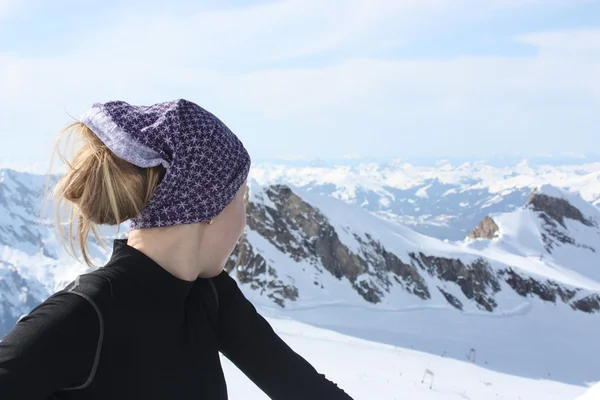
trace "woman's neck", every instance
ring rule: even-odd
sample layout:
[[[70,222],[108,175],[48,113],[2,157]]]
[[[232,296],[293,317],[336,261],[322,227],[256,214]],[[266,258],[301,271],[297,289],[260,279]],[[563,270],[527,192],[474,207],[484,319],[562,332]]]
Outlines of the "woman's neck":
[[[188,281],[195,281],[202,273],[202,264],[200,248],[204,234],[204,227],[200,224],[189,224],[170,227],[153,228],[136,230],[131,231],[128,238],[127,244],[135,248],[143,253],[153,260],[163,268],[177,278]]]

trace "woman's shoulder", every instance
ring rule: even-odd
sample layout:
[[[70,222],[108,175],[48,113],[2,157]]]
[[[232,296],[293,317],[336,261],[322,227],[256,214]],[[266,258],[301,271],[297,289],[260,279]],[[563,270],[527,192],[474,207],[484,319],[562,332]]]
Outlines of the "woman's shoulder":
[[[26,360],[30,358],[50,356],[59,351],[68,354],[72,351],[92,354],[100,337],[102,325],[98,306],[94,306],[100,296],[87,289],[80,291],[84,294],[78,294],[81,284],[74,281],[64,289],[55,293],[36,306],[28,313],[19,319],[16,324],[0,341],[0,365],[13,359]]]
[[[74,304],[83,302],[88,304],[95,312],[100,314],[108,312],[111,307],[112,299],[114,291],[113,286],[113,280],[101,270],[98,270],[79,275],[62,289],[50,297],[59,297],[65,302]]]
[[[44,382],[47,386],[38,390],[49,393],[62,388],[71,386],[75,382],[83,382],[93,374],[104,337],[104,320],[109,308],[108,302],[110,287],[94,274],[86,274],[78,277],[64,289],[57,292],[38,305],[18,321],[9,333],[0,340],[0,391],[23,390],[15,387],[12,383],[20,381]]]
[[[114,284],[115,278],[106,268],[101,268],[96,270],[86,273],[77,276],[60,291],[56,294],[65,293],[70,293],[81,294],[92,299],[100,300],[103,298],[109,298],[113,296],[114,292]]]
[[[92,333],[97,333],[111,307],[112,283],[101,274],[95,271],[90,273],[79,275],[62,289],[56,292],[35,307],[26,315],[19,320],[18,325],[29,326],[30,334],[43,335],[57,329],[64,332],[73,332],[77,334]]]

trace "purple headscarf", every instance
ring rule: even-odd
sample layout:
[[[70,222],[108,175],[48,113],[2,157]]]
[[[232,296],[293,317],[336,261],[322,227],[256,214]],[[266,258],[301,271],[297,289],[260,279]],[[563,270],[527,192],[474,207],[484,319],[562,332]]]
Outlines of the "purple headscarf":
[[[97,103],[83,115],[81,122],[90,128],[107,147],[119,157],[139,167],[150,167],[162,164],[166,169],[166,174],[140,216],[131,220],[131,229],[180,225],[212,220],[230,203],[247,177],[251,163],[249,155],[240,140],[215,116],[192,102],[182,99],[175,101],[160,103],[150,106],[134,106],[122,101],[113,101],[101,104]]]

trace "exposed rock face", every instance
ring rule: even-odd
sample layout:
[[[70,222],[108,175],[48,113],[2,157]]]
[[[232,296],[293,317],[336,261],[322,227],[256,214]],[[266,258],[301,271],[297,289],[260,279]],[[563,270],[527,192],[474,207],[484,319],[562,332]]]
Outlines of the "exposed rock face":
[[[565,232],[566,227],[565,223],[565,219],[571,219],[589,227],[596,226],[596,223],[585,218],[579,209],[570,204],[567,200],[546,195],[534,191],[528,200],[525,206],[540,213],[540,218],[545,222],[543,224],[545,231],[541,233],[542,240],[545,248],[548,253],[552,253],[552,251],[557,245],[566,244],[581,248],[586,248],[595,252],[596,250],[590,246],[579,244]]]
[[[469,299],[475,300],[480,308],[491,311],[497,306],[493,296],[500,290],[500,285],[493,271],[485,260],[481,259],[476,260],[470,264],[464,264],[461,260],[431,256],[427,256],[422,253],[416,254],[411,252],[410,256],[412,260],[430,275],[439,277],[442,280],[456,283],[461,289],[464,295]]]
[[[506,282],[520,295],[525,297],[531,295],[536,296],[542,300],[555,303],[557,296],[557,291],[556,286],[552,286],[548,284],[541,283],[531,278],[526,278],[517,273],[511,268],[506,270],[500,271],[500,275],[504,277]],[[566,292],[566,296],[569,300],[576,294]]]
[[[320,212],[295,194],[286,186],[276,185],[267,189],[262,195],[269,197],[262,203],[248,203],[248,227],[266,239],[279,250],[287,254],[295,261],[305,261],[311,264],[320,272],[324,269],[338,279],[348,279],[359,294],[367,301],[377,304],[396,282],[410,292],[424,299],[430,298],[429,291],[422,278],[414,266],[404,263],[396,256],[370,237],[365,238],[355,237],[362,245],[361,254],[356,254],[341,242],[335,229]],[[271,273],[266,262],[260,255],[255,255],[250,244],[246,239],[234,252],[227,265],[228,270],[236,269],[236,273],[241,282],[256,280],[263,283],[255,283],[264,290],[272,289],[256,277],[276,274],[273,268]],[[280,290],[276,293],[269,292],[270,297],[278,299],[277,303],[283,305],[284,300],[295,300],[298,296],[298,288],[279,281],[277,285]],[[392,272],[393,281],[389,278]]]
[[[542,212],[550,218],[559,223],[565,229],[564,219],[569,219],[577,221],[587,226],[595,226],[595,223],[586,219],[581,212],[581,211],[572,205],[565,199],[553,197],[534,191],[526,203],[526,207],[529,207],[535,211]]]
[[[393,253],[387,251],[382,245],[367,234],[366,241],[357,236],[356,239],[362,246],[362,256],[369,274],[376,277],[377,281],[388,290],[392,287],[392,283],[388,278],[388,273],[393,273],[393,279],[407,291],[417,296],[422,299],[427,299],[432,298],[424,280],[414,265],[405,263]]]
[[[593,247],[583,244],[576,243],[576,241],[565,232],[559,228],[556,221],[545,213],[541,213],[540,216],[544,223],[544,232],[541,232],[541,237],[545,248],[548,253],[552,253],[552,251],[557,245],[566,244],[581,248],[585,248],[594,252],[597,251]]]
[[[536,296],[542,300],[554,303],[558,300],[569,304],[574,309],[589,313],[600,312],[600,296],[597,294],[591,294],[577,300],[572,299],[581,291],[578,289],[570,289],[563,287],[555,282],[548,280],[544,282],[537,281],[531,278],[524,277],[517,273],[512,269],[499,271],[500,275],[504,277],[506,282],[521,296]]]
[[[257,232],[281,251],[289,255],[296,261],[307,260],[316,265],[320,264],[333,275],[339,279],[346,277],[354,281],[359,274],[365,272],[365,266],[361,261],[358,256],[350,252],[347,247],[342,244],[335,230],[319,211],[304,201],[285,186],[277,185],[269,188],[265,193],[276,208],[265,207],[251,202],[248,207],[248,227]]]
[[[456,308],[462,311],[463,309],[463,304],[456,297],[442,289],[442,288],[438,286],[438,289],[444,296],[449,303]]]
[[[585,297],[576,301],[571,304],[572,308],[586,312],[591,313],[600,312],[600,296],[597,294],[593,294]]]
[[[476,239],[492,239],[497,236],[499,232],[499,228],[495,221],[489,216],[486,216],[472,232],[468,234],[468,237]]]
[[[268,265],[265,259],[259,254],[255,254],[252,247],[245,236],[243,237],[226,263],[225,270],[230,273],[235,274],[241,284],[250,284],[251,289],[259,291],[261,295],[265,295],[271,299],[277,304],[283,308],[286,300],[296,301],[298,297],[298,289],[292,285],[288,285],[280,280],[275,269]]]

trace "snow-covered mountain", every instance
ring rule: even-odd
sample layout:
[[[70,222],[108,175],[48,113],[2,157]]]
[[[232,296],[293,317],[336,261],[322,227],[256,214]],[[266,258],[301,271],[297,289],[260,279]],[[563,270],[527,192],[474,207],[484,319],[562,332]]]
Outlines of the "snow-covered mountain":
[[[328,196],[318,195],[280,185],[263,187],[251,182],[251,198],[248,209],[248,231],[226,267],[234,271],[240,282],[247,283],[280,306],[306,305],[312,302],[320,303],[334,299],[353,304],[369,303],[392,307],[402,304],[443,305],[463,311],[503,312],[513,307],[513,301],[502,292],[515,293],[564,304],[576,310],[589,313],[600,312],[600,298],[595,291],[600,289],[600,269],[594,267],[600,264],[600,256],[592,245],[600,246],[600,211],[579,199],[578,204],[585,214],[562,197],[567,194],[551,187],[543,187],[543,192],[532,195],[526,208],[497,216],[504,235],[500,240],[472,242],[446,242],[417,233],[410,229]],[[531,275],[545,278],[534,287],[527,286]],[[539,246],[530,236],[539,237]],[[576,196],[567,196],[573,202]],[[522,225],[531,229],[525,232]]]
[[[547,185],[527,195],[514,211],[493,213],[486,217],[466,240],[450,241],[426,236],[383,216],[368,212],[364,207],[321,194],[315,188],[276,184],[263,185],[254,178],[250,183],[247,231],[226,266],[248,296],[269,318],[289,318],[352,336],[456,359],[476,361],[486,368],[531,379],[549,379],[579,385],[598,380],[600,345],[597,339],[600,302],[600,214],[597,208],[574,193]],[[85,269],[63,253],[47,222],[38,223],[44,177],[4,169],[0,174],[0,337],[23,314]],[[93,252],[102,260],[103,254],[97,243],[92,243]]]
[[[52,201],[42,202],[46,181],[46,176],[5,169],[0,169],[0,337],[4,335],[14,324],[17,319],[55,291],[62,288],[78,274],[87,271],[85,267],[73,260],[62,250],[60,241],[52,228],[52,220],[42,219],[42,205],[48,210],[52,207]],[[102,257],[102,248],[92,240],[89,247],[94,255]]]
[[[282,163],[259,163],[252,169],[252,177],[263,185],[275,183],[292,185],[312,192],[330,195],[349,203],[356,204],[372,212],[376,212],[409,226],[418,232],[444,239],[461,240],[486,214],[511,211],[520,208],[534,188],[546,184],[576,190],[585,200],[595,204],[600,204],[600,163],[568,165],[550,165],[533,161],[523,161],[512,166],[493,166],[483,162],[452,164],[441,160],[432,166],[416,165],[399,160],[385,162],[363,162],[326,164],[290,165]]]
[[[597,290],[600,276],[600,209],[584,201],[577,195],[551,186],[545,185],[532,193],[524,208],[510,213],[493,214],[485,218],[475,230],[468,237],[472,239],[493,239],[469,241],[466,243],[469,248],[479,250],[487,259],[498,259],[500,254],[510,254],[510,259],[505,261],[533,274],[540,274],[575,286]],[[523,258],[523,262],[518,262],[515,257]]]

